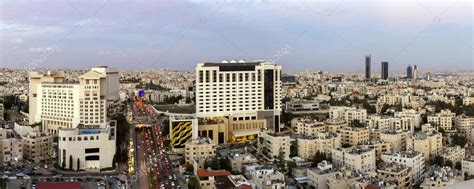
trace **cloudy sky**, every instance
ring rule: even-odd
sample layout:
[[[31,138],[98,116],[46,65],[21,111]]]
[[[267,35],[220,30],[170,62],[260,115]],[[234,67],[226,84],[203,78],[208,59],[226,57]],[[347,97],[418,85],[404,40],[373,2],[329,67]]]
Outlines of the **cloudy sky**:
[[[145,69],[150,68],[169,68],[183,70],[192,70],[199,61],[219,61],[224,59],[251,60],[262,59],[275,61],[288,71],[317,70],[353,72],[362,72],[366,53],[372,55],[374,72],[380,70],[380,61],[389,61],[391,70],[396,71],[404,70],[407,65],[417,64],[420,70],[431,70],[450,71],[474,69],[473,54],[473,6],[471,1],[453,0],[368,1],[362,0],[339,0],[325,1],[295,0],[291,1],[251,0],[194,1],[184,0],[134,1],[123,0],[45,1],[0,1],[0,67],[25,68],[85,68],[101,65],[123,68]]]

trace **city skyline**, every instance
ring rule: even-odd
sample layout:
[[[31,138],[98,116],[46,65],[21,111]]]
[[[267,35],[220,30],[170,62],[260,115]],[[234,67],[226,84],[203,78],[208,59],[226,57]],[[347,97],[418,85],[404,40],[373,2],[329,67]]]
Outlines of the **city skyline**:
[[[1,67],[14,68],[63,68],[84,69],[98,65],[105,65],[122,69],[167,68],[181,70],[192,70],[196,63],[207,61],[220,61],[224,59],[269,60],[281,65],[284,71],[321,70],[335,72],[364,72],[364,54],[372,54],[372,64],[377,65],[383,61],[389,61],[392,72],[403,72],[407,65],[418,65],[421,71],[450,71],[473,70],[472,29],[471,2],[461,1],[430,3],[426,1],[410,2],[338,2],[304,1],[297,3],[258,1],[226,1],[218,3],[186,1],[158,2],[141,1],[129,3],[115,1],[55,3],[34,3],[21,1],[19,2],[1,2],[1,50],[0,57]],[[378,66],[372,66],[372,72],[377,74]]]

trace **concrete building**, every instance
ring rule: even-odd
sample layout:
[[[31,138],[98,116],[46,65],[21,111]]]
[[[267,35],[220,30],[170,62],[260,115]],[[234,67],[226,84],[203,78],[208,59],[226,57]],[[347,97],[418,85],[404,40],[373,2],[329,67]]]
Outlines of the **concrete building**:
[[[467,137],[469,131],[472,125],[473,127],[474,123],[474,119],[473,117],[469,117],[464,115],[459,115],[461,116],[456,116],[454,119],[454,125],[458,132],[459,133],[464,136]]]
[[[422,153],[426,160],[431,159],[439,153],[443,147],[442,141],[442,137],[441,133],[433,132],[419,132],[408,138],[407,143],[407,150],[414,150]]]
[[[71,168],[74,170],[99,171],[101,169],[113,167],[113,159],[116,153],[116,121],[111,121],[111,122],[93,126],[80,126],[76,128],[63,128],[59,130],[58,141],[58,152],[59,160],[58,164],[61,166],[66,166],[63,168]],[[70,165],[71,161],[73,165]]]
[[[336,133],[332,132],[328,132],[326,133],[318,133],[314,136],[306,136],[302,135],[298,136],[297,140],[298,152],[298,156],[307,159],[311,159],[317,152],[321,152],[327,155],[331,155],[332,149],[341,147],[341,136]]]
[[[204,164],[206,159],[210,158],[215,156],[216,146],[216,144],[209,138],[201,138],[197,139],[194,139],[185,144],[185,162],[191,164],[195,161],[201,168]]]
[[[231,173],[227,171],[223,170],[214,170],[199,168],[196,172],[197,177],[199,178],[199,182],[202,189],[214,189],[219,188],[216,186],[229,176],[231,175]]]
[[[51,156],[52,158],[54,153],[53,150],[53,136],[52,136],[48,134],[37,132],[31,132],[29,133],[21,136],[21,137],[23,141],[23,151],[24,159],[26,159],[32,162],[38,163],[44,160],[51,160]]]
[[[227,157],[229,160],[232,167],[232,171],[241,172],[243,171],[243,166],[248,165],[255,164],[259,162],[259,161],[253,154],[249,153],[240,154],[238,153],[232,153],[227,156]]]
[[[13,165],[17,165],[23,162],[23,143],[21,137],[17,136],[14,132],[13,130],[9,129],[0,128],[0,165],[9,164]]]
[[[362,143],[360,146],[363,148],[373,149],[375,150],[376,160],[381,160],[381,156],[382,154],[391,153],[391,144],[387,142],[381,141],[371,141],[373,140]]]
[[[443,188],[447,186],[451,185],[464,181],[464,177],[461,172],[455,169],[453,169],[449,167],[441,167],[435,166],[430,169],[431,170],[427,175],[427,176],[424,180],[422,184],[421,182],[420,188],[425,189],[434,189]]]
[[[42,123],[42,131],[58,135],[58,128],[75,128],[78,124],[87,125],[95,125],[107,122],[107,100],[113,101],[118,99],[118,72],[103,68],[92,68],[92,70],[78,77],[79,83],[66,79],[64,72],[52,72],[48,71],[45,75],[37,72],[30,72],[29,77],[29,124]]]
[[[406,144],[407,144],[407,140],[411,133],[409,131],[403,130],[385,130],[380,133],[380,140],[386,142],[390,143],[392,151],[398,151],[405,150]]]
[[[353,121],[357,120],[361,123],[366,123],[367,117],[367,110],[363,109],[358,109],[354,107],[335,106],[331,106],[329,110],[329,119],[342,119],[346,121],[350,125]]]
[[[280,132],[281,94],[281,66],[275,64],[270,62],[258,61],[253,62],[237,61],[224,61],[221,63],[213,63],[211,62],[199,63],[196,68],[196,117],[221,117],[232,116],[240,120],[252,120],[263,119],[267,120],[267,128],[275,132]]]
[[[262,151],[267,158],[272,159],[276,159],[282,155],[284,159],[288,159],[290,154],[290,136],[288,135],[272,133],[272,132],[267,130],[263,130],[259,133],[258,146]]]
[[[374,149],[366,149],[358,147],[352,147],[350,148],[338,148],[332,150],[332,156],[333,162],[336,167],[344,167],[348,170],[354,171],[367,172],[376,171],[376,158]]]
[[[333,176],[338,173],[336,171],[332,169],[332,164],[330,164],[326,161],[324,161],[319,163],[317,167],[312,168],[308,168],[307,171],[308,185],[318,189],[327,189],[329,188],[327,182],[328,182],[327,178]]]
[[[474,175],[474,157],[470,156],[465,158],[462,160],[462,172],[470,176]]]
[[[4,116],[5,112],[4,105],[3,103],[0,103],[0,120],[4,120]]]
[[[284,189],[286,184],[285,183],[285,178],[284,174],[272,168],[268,168],[262,167],[254,170],[250,171],[250,180],[251,180],[256,183],[256,189]]]
[[[440,127],[447,131],[447,130],[451,130],[452,128],[455,115],[455,113],[454,113],[449,110],[441,110],[441,112],[433,115],[429,115],[427,118],[429,123],[434,126],[436,127]]]
[[[459,146],[454,146],[452,147],[444,147],[440,152],[440,156],[444,158],[444,160],[451,160],[453,164],[453,166],[456,162],[460,162],[464,159],[465,155],[465,149]]]
[[[369,141],[369,130],[365,128],[345,127],[340,130],[341,140],[342,145],[348,145],[355,146],[363,143]]]
[[[386,163],[395,163],[402,164],[406,166],[411,168],[413,173],[413,182],[414,184],[419,183],[424,180],[423,179],[423,174],[425,171],[425,159],[423,155],[419,152],[415,151],[407,151],[403,152],[394,152],[390,154],[382,154],[382,160]]]
[[[366,55],[365,58],[365,79],[366,81],[370,81],[371,79],[371,55]]]
[[[397,187],[398,189],[411,188],[413,183],[412,182],[412,169],[409,167],[405,165],[396,163],[389,163],[387,164],[382,164],[377,170],[377,176],[379,176],[382,180],[395,182],[397,183]]]
[[[381,79],[384,80],[388,80],[389,76],[389,63],[387,62],[382,62],[381,65]]]

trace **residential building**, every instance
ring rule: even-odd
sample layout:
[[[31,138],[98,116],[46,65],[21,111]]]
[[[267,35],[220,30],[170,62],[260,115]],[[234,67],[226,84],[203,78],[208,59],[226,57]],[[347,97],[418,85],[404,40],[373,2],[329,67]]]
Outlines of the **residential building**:
[[[429,123],[436,127],[440,127],[444,129],[445,130],[451,130],[452,128],[455,115],[455,113],[454,113],[449,110],[441,110],[441,112],[433,115],[429,115],[427,118],[428,122]]]
[[[200,167],[197,171],[197,174],[196,174],[199,180],[200,185],[202,189],[216,189],[217,187],[216,185],[224,180],[226,180],[228,176],[233,175],[229,172],[224,170],[213,170],[201,168]]]
[[[374,141],[370,140],[370,141],[365,142],[360,145],[363,149],[364,148],[374,149],[375,151],[376,160],[380,160],[381,159],[381,155],[387,153],[391,153],[391,145],[389,142],[379,141]]]
[[[442,134],[437,132],[418,132],[408,138],[407,143],[407,150],[414,150],[422,153],[426,160],[431,159],[440,152],[443,147],[442,140]]]
[[[474,157],[472,156],[471,156],[464,158],[462,161],[462,172],[470,176],[474,175]]]
[[[197,138],[199,139],[194,139],[185,144],[185,162],[191,164],[195,161],[201,168],[204,164],[206,159],[210,158],[215,156],[216,146],[216,144],[209,138]]]
[[[21,136],[21,137],[23,141],[23,153],[24,159],[26,159],[32,162],[38,163],[44,160],[50,160],[54,153],[53,150],[53,135],[37,132],[31,132],[29,133]]]
[[[347,127],[340,129],[341,141],[342,145],[348,145],[355,146],[363,143],[369,141],[369,130],[365,128]]]
[[[425,189],[434,189],[443,188],[447,186],[451,185],[464,181],[464,177],[461,171],[459,171],[450,167],[441,167],[435,166],[430,169],[430,171],[424,179],[423,183],[421,183],[420,188]]]
[[[232,171],[238,172],[242,172],[243,170],[243,166],[248,165],[255,164],[259,162],[259,161],[253,154],[249,153],[232,153],[227,156],[227,157],[229,160],[232,167]]]
[[[465,155],[465,149],[462,147],[458,146],[455,146],[451,147],[444,147],[440,152],[440,156],[444,158],[444,160],[451,160],[453,164],[453,166],[456,162],[460,162],[464,159]]]
[[[341,146],[341,136],[336,133],[332,132],[328,132],[326,133],[318,133],[314,136],[311,136],[299,135],[297,139],[298,152],[298,156],[307,159],[311,159],[317,152],[321,152],[325,154],[330,156],[332,151],[332,149],[337,148]]]
[[[259,149],[261,149],[264,154],[270,159],[275,159],[281,157],[279,156],[283,156],[283,159],[288,159],[290,154],[290,137],[289,135],[273,133],[270,131],[266,130],[262,130],[259,134],[258,145]]]
[[[397,187],[398,189],[411,188],[412,186],[412,169],[409,167],[405,165],[396,163],[392,163],[382,164],[377,170],[377,176],[384,180],[385,181],[390,181],[395,182],[397,183]]]
[[[346,121],[349,125],[356,120],[360,123],[366,123],[367,117],[367,110],[365,109],[360,109],[353,107],[335,106],[331,106],[329,110],[329,119],[342,119]]]
[[[385,130],[380,133],[380,140],[391,144],[391,149],[392,151],[396,151],[405,150],[406,144],[407,144],[407,140],[411,133],[409,131],[403,130]]]
[[[350,148],[337,148],[332,150],[332,156],[333,162],[336,167],[344,167],[348,170],[354,171],[367,172],[376,171],[376,158],[374,149],[355,147]]]
[[[0,165],[9,164],[13,165],[17,165],[23,162],[23,143],[21,137],[17,136],[13,130],[9,129],[0,128]]]
[[[332,164],[330,164],[326,161],[325,161],[318,163],[318,167],[308,168],[307,171],[308,185],[318,189],[328,189],[327,179],[331,176],[332,176],[338,173],[336,171],[332,169]]]
[[[402,164],[406,166],[411,168],[413,173],[413,182],[414,184],[419,183],[424,180],[423,179],[423,174],[425,171],[425,159],[423,155],[419,152],[415,151],[405,151],[401,152],[393,152],[389,154],[382,154],[382,160],[386,163],[395,163]]]
[[[269,168],[261,167],[254,170],[250,171],[250,180],[251,180],[256,183],[256,189],[285,189],[285,178],[284,174],[272,168]]]

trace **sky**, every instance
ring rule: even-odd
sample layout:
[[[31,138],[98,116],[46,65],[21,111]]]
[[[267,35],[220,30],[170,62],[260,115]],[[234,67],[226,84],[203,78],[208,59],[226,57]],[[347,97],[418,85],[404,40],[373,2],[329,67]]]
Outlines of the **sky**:
[[[473,27],[473,3],[467,0],[412,0],[408,1],[382,0],[327,0],[323,1],[309,0],[278,1],[266,0],[226,0],[218,1],[166,0],[144,1],[116,0],[28,1],[0,1],[0,67],[27,69],[46,68],[59,69],[63,68],[84,69],[101,65],[125,69],[162,69],[193,70],[197,63],[206,61],[239,60],[269,60],[281,65],[284,71],[315,71],[364,72],[365,54],[372,54],[372,72],[379,72],[381,61],[389,61],[391,71],[404,71],[408,65],[418,65],[419,70],[448,71],[474,70]]]

